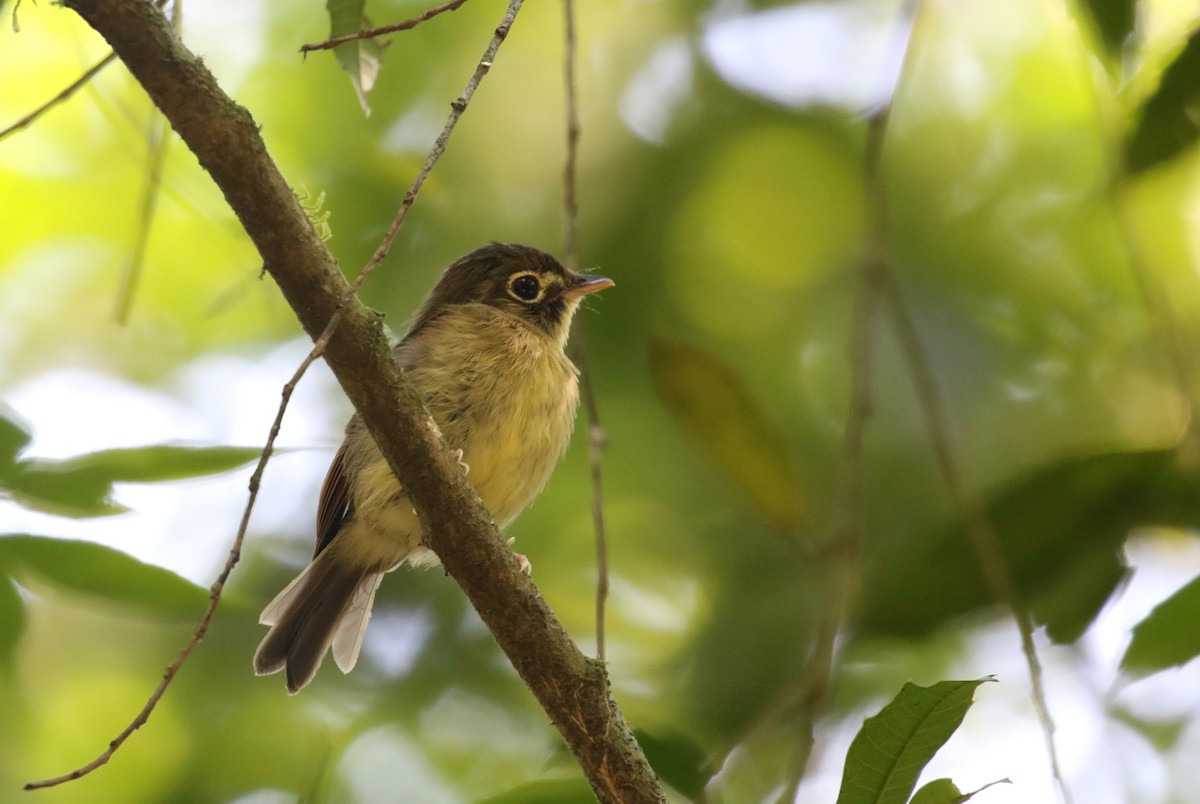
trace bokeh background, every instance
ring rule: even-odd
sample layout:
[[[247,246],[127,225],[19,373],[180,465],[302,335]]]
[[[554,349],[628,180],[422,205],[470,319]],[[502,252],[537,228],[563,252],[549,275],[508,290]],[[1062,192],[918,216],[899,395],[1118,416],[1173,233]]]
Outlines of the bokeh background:
[[[1189,424],[1196,377],[1188,358],[1199,329],[1197,159],[1187,148],[1127,176],[1122,150],[1200,13],[1191,0],[1139,2],[1133,35],[1118,20],[1133,3],[922,1],[903,60],[907,5],[888,0],[756,1],[616,0],[579,3],[581,120],[580,187],[582,262],[618,283],[580,313],[607,443],[603,466],[611,577],[607,643],[614,693],[681,800],[770,801],[789,791],[809,725],[793,711],[816,626],[830,601],[828,535],[837,521],[844,434],[856,368],[851,349],[865,235],[865,114],[899,87],[883,153],[889,259],[940,390],[965,482],[989,506],[1023,600],[1031,607],[1064,773],[1077,802],[1194,801],[1200,788],[1197,602],[1184,595],[1130,657],[1133,628],[1200,572],[1199,511]],[[89,486],[0,499],[0,533],[86,540],[112,549],[51,548],[39,539],[0,537],[0,798],[51,801],[189,802],[587,800],[586,788],[546,720],[451,581],[440,572],[399,570],[384,583],[358,669],[345,678],[328,666],[299,698],[288,698],[279,677],[252,676],[258,611],[309,558],[318,488],[350,407],[326,370],[314,366],[292,401],[242,556],[211,629],[147,725],[97,774],[63,788],[21,795],[19,785],[90,761],[135,714],[195,626],[244,507],[249,469],[206,474],[241,457],[113,475],[120,481],[203,474],[183,481]],[[153,444],[254,447],[264,441],[283,386],[308,343],[218,192],[179,140],[169,139],[139,280],[125,283],[145,215],[156,116],[135,82],[114,63],[62,106],[0,143],[0,388],[8,459],[48,461]],[[1015,626],[989,594],[936,461],[908,362],[879,306],[873,406],[866,442],[865,533],[852,565],[858,584],[797,801],[834,801],[848,744],[860,725],[904,684],[996,676],[924,777],[951,776],[965,791],[1008,777],[979,801],[1057,801]],[[183,38],[257,121],[286,178],[328,216],[331,249],[350,275],[368,260],[504,10],[500,0],[478,0],[391,40],[366,115],[331,53],[297,54],[329,31],[321,3],[191,3],[183,10]],[[397,334],[446,263],[490,239],[562,249],[562,5],[529,0],[388,257],[361,292]],[[510,528],[545,596],[586,651],[595,645],[591,487],[582,426],[566,459],[537,503]],[[75,14],[51,4],[6,4],[21,28],[0,30],[0,126],[36,108],[108,51]],[[372,0],[368,12],[380,25],[423,11],[423,3]]]

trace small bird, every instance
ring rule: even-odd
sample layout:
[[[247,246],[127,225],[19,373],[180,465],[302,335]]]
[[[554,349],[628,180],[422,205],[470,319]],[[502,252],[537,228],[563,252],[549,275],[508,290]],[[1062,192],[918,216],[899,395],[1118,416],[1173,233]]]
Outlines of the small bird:
[[[500,529],[510,523],[542,489],[570,440],[578,401],[577,369],[564,353],[572,318],[584,296],[614,285],[611,279],[568,271],[551,255],[523,245],[492,243],[461,258],[446,270],[417,313],[408,332],[395,348],[393,354],[422,398],[448,445],[460,453],[468,478]],[[256,651],[252,665],[259,676],[286,669],[287,689],[293,695],[310,682],[330,647],[338,667],[347,674],[357,662],[377,588],[384,574],[406,562],[415,566],[436,564],[438,559],[422,542],[421,527],[410,502],[357,413],[346,426],[345,437],[327,473],[318,504],[316,549],[311,563],[263,611],[259,621],[271,628]]]

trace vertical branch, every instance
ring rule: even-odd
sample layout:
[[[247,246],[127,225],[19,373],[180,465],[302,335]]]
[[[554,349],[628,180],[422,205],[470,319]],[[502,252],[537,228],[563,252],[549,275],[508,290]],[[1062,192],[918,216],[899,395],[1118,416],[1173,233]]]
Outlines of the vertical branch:
[[[137,230],[127,264],[121,279],[114,316],[116,323],[123,326],[127,324],[135,295],[139,286],[162,185],[162,176],[170,134],[169,122],[154,104],[150,105],[151,118],[147,134],[147,165]],[[182,0],[175,0],[171,7],[171,25],[178,34],[182,27]],[[93,71],[98,70],[105,62],[100,62]]]
[[[578,147],[581,131],[578,114],[577,75],[577,45],[574,0],[563,0],[564,12],[564,82],[566,149],[563,176],[564,252],[568,268],[576,271],[579,267],[577,181],[577,165]]]
[[[1009,610],[1017,626],[1031,684],[1031,695],[1045,741],[1052,773],[1067,804],[1071,802],[1070,793],[1062,774],[1054,738],[1055,727],[1048,707],[1041,664],[1033,637],[1034,627],[1031,617],[1021,601],[1002,549],[998,534],[989,519],[981,498],[966,478],[965,469],[951,437],[948,419],[929,360],[921,344],[918,331],[900,290],[892,265],[881,253],[874,263],[873,278],[889,307],[890,316],[911,374],[922,409],[932,448],[953,502],[965,521],[969,541],[992,597]],[[875,146],[868,148],[879,160],[889,117],[884,113],[868,136]],[[881,184],[872,190],[880,199],[877,209],[882,215],[884,189]],[[881,175],[877,161],[867,177]]]
[[[1119,181],[1112,191],[1112,202],[1120,236],[1125,248],[1128,262],[1150,326],[1154,336],[1158,339],[1179,390],[1187,424],[1184,436],[1183,448],[1189,458],[1195,457],[1200,437],[1197,427],[1200,423],[1200,404],[1194,388],[1194,364],[1179,319],[1170,303],[1168,291],[1154,276],[1132,216],[1126,195],[1130,189],[1125,181]]]
[[[1054,736],[1055,727],[1048,707],[1041,664],[1033,638],[1034,624],[1020,598],[1001,547],[999,536],[987,515],[980,496],[966,479],[964,468],[953,443],[946,414],[928,358],[924,351],[912,317],[903,299],[891,268],[886,267],[886,295],[900,344],[908,363],[923,411],[931,444],[954,504],[965,520],[968,537],[988,588],[994,599],[1009,610],[1017,625],[1030,679],[1033,701],[1042,730],[1053,775],[1066,802],[1070,803],[1072,799],[1060,766]]]
[[[827,531],[819,545],[819,568],[823,605],[814,633],[813,646],[793,686],[771,707],[780,723],[787,720],[803,723],[806,731],[790,764],[786,788],[777,801],[794,802],[815,742],[813,728],[828,694],[837,654],[837,638],[852,612],[861,587],[863,535],[865,531],[866,479],[865,437],[873,406],[873,386],[879,307],[884,290],[888,243],[886,184],[883,168],[883,152],[892,108],[905,72],[916,12],[916,0],[911,0],[900,9],[889,47],[901,66],[898,80],[889,73],[881,75],[876,105],[867,118],[863,163],[863,245],[859,266],[850,349],[852,390],[843,439],[835,505]],[[768,723],[758,723],[752,732],[765,728]]]
[[[162,183],[162,176],[170,133],[166,119],[155,107],[151,105],[151,119],[147,133],[148,148],[146,173],[143,185],[139,217],[133,244],[118,289],[114,317],[116,323],[123,326],[127,324],[135,295],[139,286]]]
[[[592,491],[592,515],[597,564],[597,583],[595,604],[597,651],[597,658],[603,662],[606,656],[605,639],[605,615],[609,588],[606,533],[603,513],[602,452],[606,445],[606,437],[600,421],[581,325],[575,324],[570,341],[571,358],[581,371],[581,392],[588,425],[587,438]],[[578,57],[574,0],[564,0],[564,79],[566,147],[563,175],[564,260],[569,270],[579,271],[577,178],[578,146],[581,133],[578,111],[577,70]]]

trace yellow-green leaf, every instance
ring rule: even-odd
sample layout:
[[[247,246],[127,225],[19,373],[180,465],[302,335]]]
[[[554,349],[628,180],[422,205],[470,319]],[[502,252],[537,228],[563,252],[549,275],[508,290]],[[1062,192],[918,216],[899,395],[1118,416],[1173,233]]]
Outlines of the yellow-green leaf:
[[[734,369],[715,356],[694,346],[660,340],[651,345],[650,368],[659,395],[685,434],[714,468],[732,485],[743,492],[762,516],[781,529],[794,533],[802,529],[807,511],[801,479],[790,458],[786,439],[766,415]]]

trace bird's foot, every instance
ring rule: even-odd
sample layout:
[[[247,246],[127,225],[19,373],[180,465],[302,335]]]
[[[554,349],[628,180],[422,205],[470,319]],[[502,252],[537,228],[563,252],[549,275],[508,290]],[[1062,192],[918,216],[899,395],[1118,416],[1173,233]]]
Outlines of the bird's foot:
[[[469,475],[470,467],[463,459],[464,455],[464,450],[460,448],[452,451],[451,454],[462,468],[464,476]]]
[[[521,572],[528,576],[532,576],[532,565],[528,558],[524,555],[513,551],[514,556],[518,563]],[[507,539],[506,544],[511,548],[515,541],[515,537],[511,537]]]

